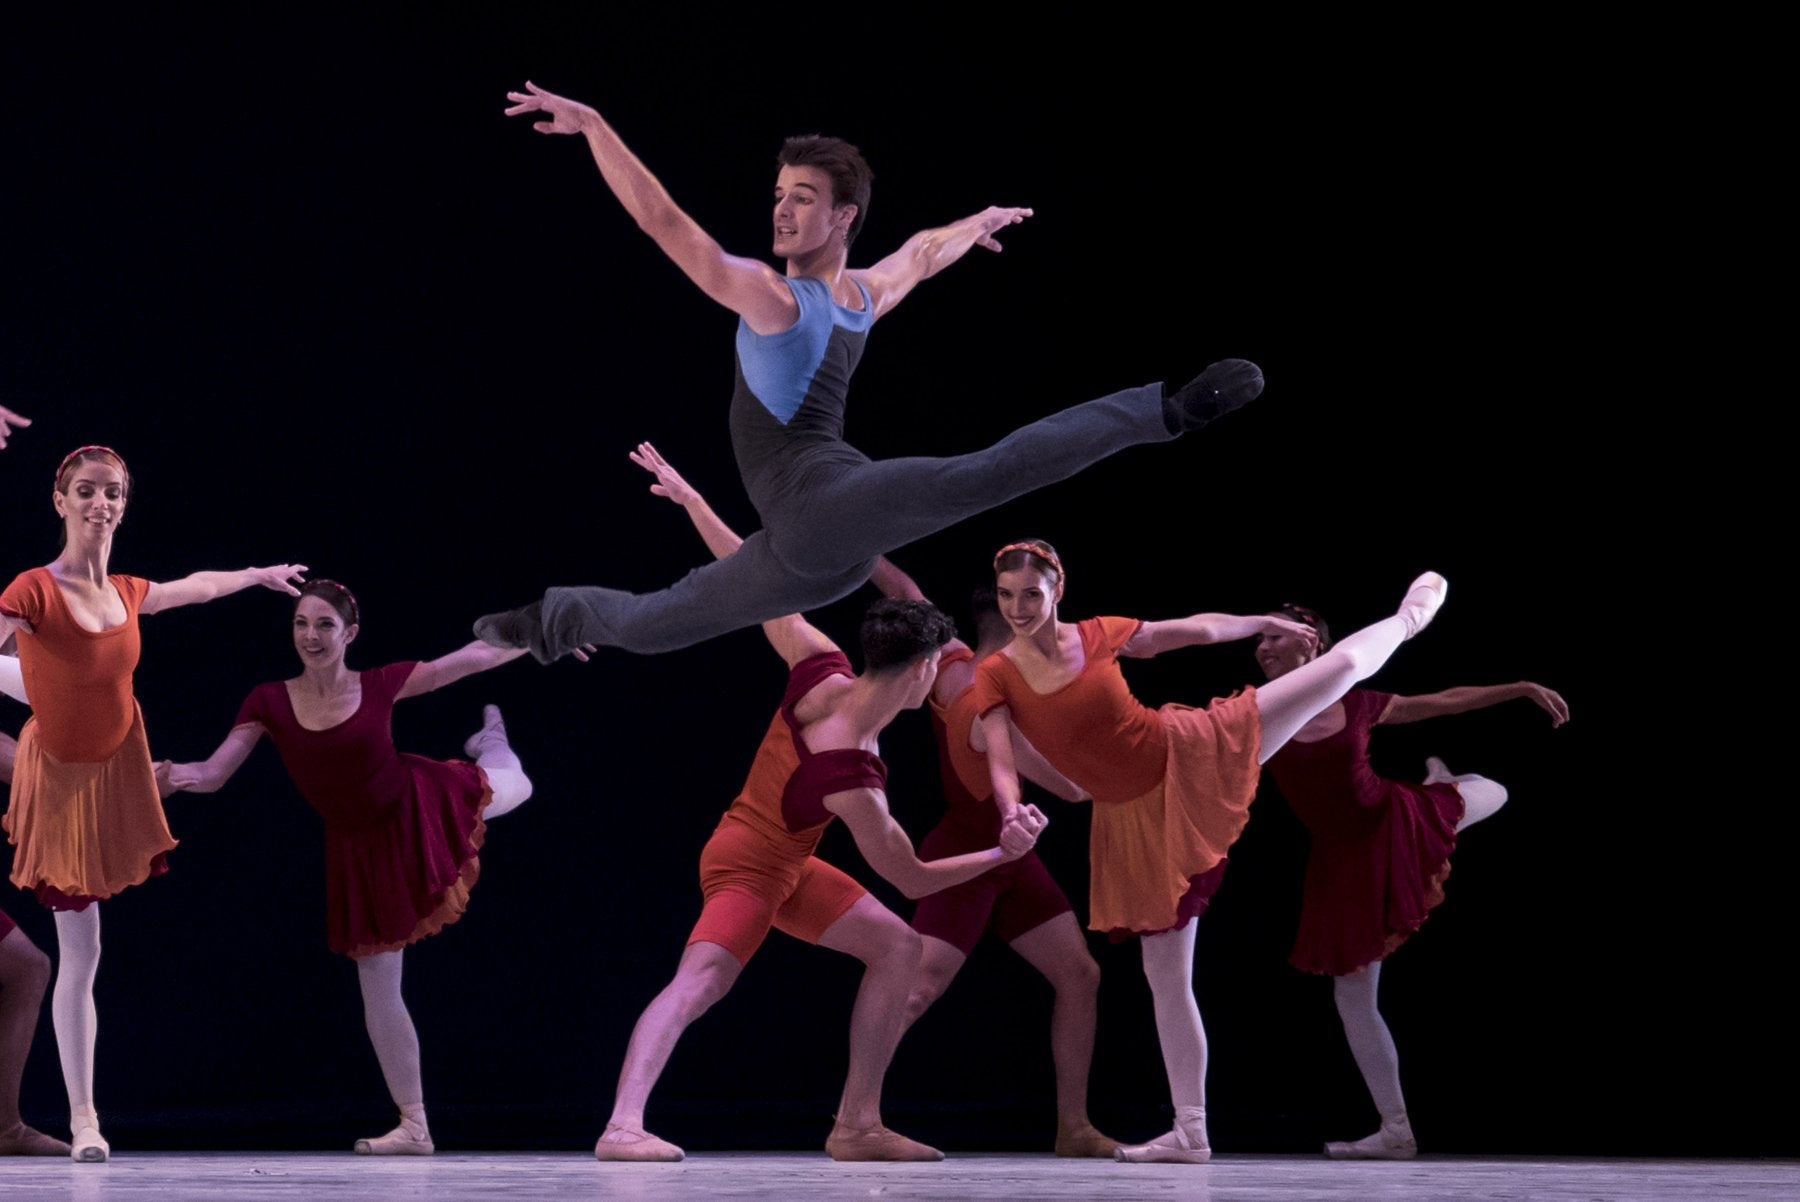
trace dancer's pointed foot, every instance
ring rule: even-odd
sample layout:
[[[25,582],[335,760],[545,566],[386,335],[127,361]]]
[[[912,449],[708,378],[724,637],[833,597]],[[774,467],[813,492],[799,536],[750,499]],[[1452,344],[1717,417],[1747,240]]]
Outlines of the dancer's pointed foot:
[[[1254,400],[1263,391],[1264,381],[1261,369],[1249,360],[1227,359],[1212,364],[1188,384],[1165,395],[1163,409],[1165,425],[1173,435],[1194,430]]]
[[[488,704],[482,707],[482,726],[464,742],[464,751],[471,759],[479,759],[483,753],[496,745],[504,749],[510,747],[504,720],[497,705]]]
[[[1407,626],[1406,638],[1412,639],[1431,621],[1447,597],[1447,580],[1436,572],[1427,572],[1414,579],[1396,613]]]
[[[838,1161],[942,1161],[944,1157],[941,1151],[898,1134],[880,1124],[864,1129],[848,1128],[840,1122],[835,1122],[824,1148],[831,1158]]]
[[[425,1123],[410,1117],[402,1116],[399,1125],[387,1134],[378,1137],[357,1140],[354,1145],[354,1152],[359,1155],[412,1155],[423,1156],[435,1154],[435,1147]]]
[[[683,1149],[640,1128],[610,1122],[595,1146],[595,1157],[602,1161],[641,1162],[677,1162],[686,1158]]]
[[[1081,1127],[1058,1131],[1054,1147],[1055,1156],[1067,1158],[1095,1158],[1112,1159],[1120,1145],[1119,1141],[1105,1135],[1089,1123]]]
[[[1330,1142],[1325,1145],[1325,1154],[1332,1159],[1363,1159],[1408,1160],[1415,1158],[1419,1151],[1408,1120],[1403,1117],[1396,1122],[1385,1121],[1377,1132],[1360,1140],[1348,1142]]]
[[[1177,1107],[1175,1125],[1171,1131],[1145,1144],[1119,1147],[1115,1153],[1115,1160],[1131,1163],[1169,1163],[1206,1164],[1210,1159],[1210,1147],[1205,1125],[1204,1107]]]
[[[1426,759],[1427,772],[1423,783],[1429,784],[1450,783],[1455,781],[1455,777],[1441,758],[1433,756]]]
[[[37,1130],[20,1121],[5,1129],[0,1129],[0,1156],[72,1156],[71,1145]]]
[[[110,1146],[100,1133],[97,1111],[90,1109],[73,1111],[71,1117],[72,1137],[70,1147],[71,1158],[78,1163],[102,1163],[108,1160],[110,1153]]]
[[[474,633],[479,639],[491,645],[507,649],[525,649],[541,663],[549,663],[556,657],[546,654],[542,626],[542,602],[538,601],[522,607],[483,616],[474,623]]]

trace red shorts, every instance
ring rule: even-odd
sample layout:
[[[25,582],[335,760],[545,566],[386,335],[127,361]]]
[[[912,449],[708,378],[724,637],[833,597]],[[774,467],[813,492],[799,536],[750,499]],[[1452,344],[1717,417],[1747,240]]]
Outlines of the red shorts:
[[[782,856],[779,849],[744,823],[724,822],[703,849],[700,866],[704,908],[686,943],[711,942],[726,948],[741,964],[747,964],[772,927],[806,942],[817,943],[827,929],[868,892],[850,876],[811,855],[798,861]]]

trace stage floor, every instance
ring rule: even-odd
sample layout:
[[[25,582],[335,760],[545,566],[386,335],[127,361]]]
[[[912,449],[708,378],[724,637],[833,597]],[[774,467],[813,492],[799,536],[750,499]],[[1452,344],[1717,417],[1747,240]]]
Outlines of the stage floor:
[[[1212,1202],[1488,1199],[1576,1200],[1615,1199],[1642,1202],[1743,1199],[1789,1200],[1800,1196],[1800,1162],[1474,1159],[1428,1157],[1408,1163],[1335,1163],[1315,1158],[1226,1155],[1207,1166],[1131,1166],[1095,1161],[1061,1161],[1046,1155],[965,1155],[928,1165],[838,1165],[819,1153],[701,1154],[675,1165],[601,1165],[585,1155],[562,1153],[447,1154],[417,1159],[359,1158],[349,1154],[124,1153],[105,1165],[89,1166],[58,1160],[0,1159],[0,1200],[7,1202],[105,1202],[158,1199],[203,1202],[228,1199],[429,1202],[556,1198],[699,1199],[940,1199],[950,1202],[990,1199],[1201,1199]]]

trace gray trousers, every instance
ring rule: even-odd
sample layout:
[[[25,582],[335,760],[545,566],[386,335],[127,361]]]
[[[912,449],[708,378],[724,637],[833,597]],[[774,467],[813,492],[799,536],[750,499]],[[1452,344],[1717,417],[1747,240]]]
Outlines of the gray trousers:
[[[875,558],[1031,491],[1062,480],[1128,446],[1173,439],[1163,420],[1161,385],[1152,384],[1076,405],[1025,426],[985,450],[943,458],[909,457],[877,461],[845,459],[839,451],[814,469],[777,472],[784,485],[752,494],[766,527],[750,535],[735,553],[694,570],[666,589],[637,594],[595,586],[550,588],[543,597],[540,638],[530,648],[535,657],[548,662],[587,642],[646,654],[673,650],[774,618],[817,608],[847,596],[871,577]]]

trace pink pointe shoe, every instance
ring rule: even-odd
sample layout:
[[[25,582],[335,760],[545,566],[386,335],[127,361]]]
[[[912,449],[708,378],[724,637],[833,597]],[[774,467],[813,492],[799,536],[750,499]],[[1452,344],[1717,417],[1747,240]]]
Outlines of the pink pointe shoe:
[[[1397,611],[1397,615],[1407,626],[1406,639],[1414,638],[1429,624],[1447,597],[1447,580],[1436,572],[1427,572],[1414,579]]]
[[[403,1114],[398,1126],[388,1133],[378,1137],[357,1140],[352,1148],[357,1155],[391,1156],[399,1155],[426,1156],[434,1154],[435,1146],[422,1118],[416,1119]]]
[[[77,1163],[104,1163],[109,1159],[110,1146],[100,1133],[97,1111],[92,1108],[71,1111],[71,1136],[70,1157]]]
[[[1165,1163],[1206,1164],[1210,1159],[1210,1147],[1205,1126],[1204,1107],[1176,1107],[1176,1123],[1171,1131],[1146,1144],[1119,1147],[1114,1154],[1116,1160],[1128,1163]]]
[[[1331,1142],[1324,1145],[1327,1158],[1342,1160],[1355,1159],[1410,1160],[1418,1155],[1417,1145],[1408,1120],[1403,1117],[1395,1122],[1384,1121],[1378,1132],[1359,1140],[1348,1142]]]
[[[686,1157],[683,1149],[640,1128],[610,1122],[595,1146],[595,1158],[601,1161],[630,1162],[680,1162]]]

